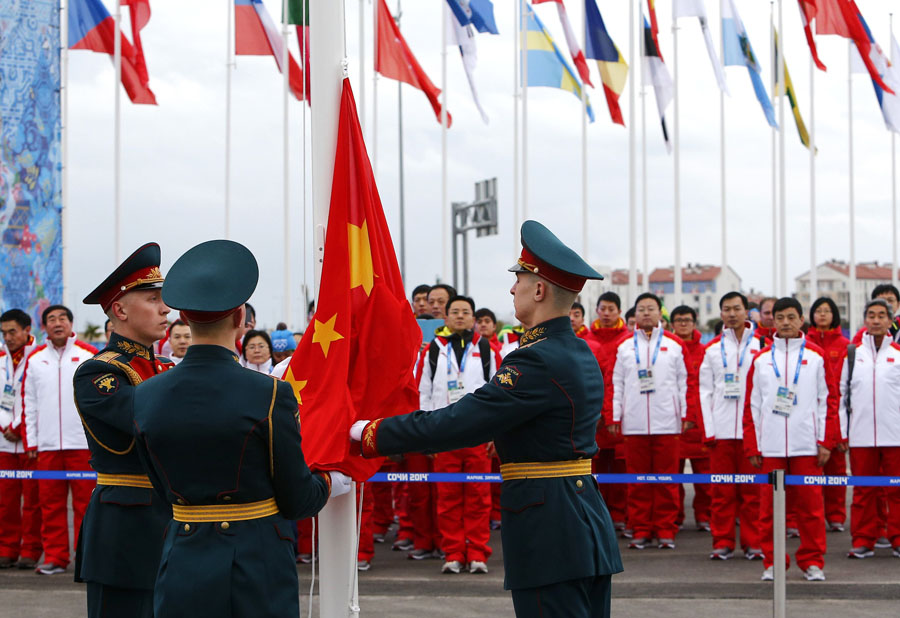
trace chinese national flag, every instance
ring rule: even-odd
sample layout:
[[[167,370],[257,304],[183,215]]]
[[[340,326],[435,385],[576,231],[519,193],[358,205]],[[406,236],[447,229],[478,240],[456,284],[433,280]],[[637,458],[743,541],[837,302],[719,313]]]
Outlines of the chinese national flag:
[[[284,378],[293,385],[299,404],[304,454],[311,468],[341,471],[357,481],[366,481],[383,463],[350,454],[349,428],[354,422],[405,413],[418,408],[418,391],[412,373],[422,334],[407,301],[394,250],[363,139],[349,80],[344,78],[343,85],[332,190],[319,295],[315,314],[292,358]]]

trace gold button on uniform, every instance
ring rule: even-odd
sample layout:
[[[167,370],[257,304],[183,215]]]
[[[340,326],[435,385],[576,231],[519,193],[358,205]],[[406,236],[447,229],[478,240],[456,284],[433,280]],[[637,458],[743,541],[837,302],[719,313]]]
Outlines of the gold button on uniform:
[[[226,496],[228,495],[222,497],[223,502],[224,501],[230,501],[232,499],[231,496]]]
[[[189,532],[191,528],[190,525],[191,524],[184,524],[184,526],[183,527],[185,532]]]
[[[576,482],[576,487],[578,488],[582,488],[583,486],[583,481],[580,479],[579,478]]]
[[[181,498],[179,498],[175,501],[180,505],[185,505],[185,501]]]
[[[221,528],[221,529],[225,530],[229,529],[230,525],[229,522],[225,521],[227,522],[222,522],[220,526]]]

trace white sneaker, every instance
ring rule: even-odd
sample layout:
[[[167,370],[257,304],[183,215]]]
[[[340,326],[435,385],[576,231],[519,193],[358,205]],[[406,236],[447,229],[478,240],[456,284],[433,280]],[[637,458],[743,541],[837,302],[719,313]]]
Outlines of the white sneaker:
[[[474,574],[479,573],[488,573],[488,569],[486,563],[482,561],[471,561],[468,566],[469,572]]]
[[[816,565],[812,565],[804,571],[805,578],[809,581],[825,581],[825,575],[822,569]]]
[[[771,567],[766,568],[763,573],[761,577],[761,581],[774,581],[774,566],[769,566]]]
[[[457,574],[461,573],[462,567],[463,565],[458,561],[448,561],[443,564],[441,572],[447,574]]]

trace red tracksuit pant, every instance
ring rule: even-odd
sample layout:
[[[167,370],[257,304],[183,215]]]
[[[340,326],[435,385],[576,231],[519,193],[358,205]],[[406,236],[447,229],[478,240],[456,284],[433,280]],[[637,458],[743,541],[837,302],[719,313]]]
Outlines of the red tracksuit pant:
[[[788,486],[786,490],[788,495],[793,495],[795,508],[794,516],[800,535],[800,545],[795,555],[797,565],[802,571],[813,565],[823,568],[826,549],[826,542],[824,504],[821,486]],[[774,561],[773,510],[773,490],[769,488],[762,488],[760,498],[760,525],[761,543],[764,554],[764,567],[772,566]],[[823,469],[817,466],[817,458],[813,456],[796,456],[798,457],[778,458],[764,457],[762,472],[768,473],[778,469],[786,469],[786,474],[810,476],[823,475]],[[785,559],[788,566],[791,558],[786,554]]]
[[[41,533],[41,516],[37,481],[30,480],[0,479],[0,556],[15,560],[20,557],[38,560],[42,552]],[[19,470],[34,470],[37,462],[25,454],[0,453],[0,469]]]
[[[359,513],[360,499],[360,495],[362,495],[362,508],[360,526],[360,533],[357,559],[360,561],[371,561],[374,555],[374,540],[373,535],[375,495],[371,488],[380,483],[357,483],[356,506]]]
[[[693,484],[694,492],[694,497],[692,501],[692,507],[695,523],[710,523],[711,495],[710,484]],[[679,459],[679,472],[684,474],[686,462],[690,460],[692,472],[696,474],[708,474],[710,469],[710,457]],[[683,524],[685,517],[684,504],[685,494],[684,486],[682,483],[679,487],[679,511],[676,523]]]
[[[394,485],[390,483],[372,483],[367,485],[366,491],[371,491],[374,500],[373,521],[373,533],[384,535],[394,520],[394,511],[392,490]],[[392,462],[388,462],[381,467],[380,472],[393,472],[397,470],[397,464]]]
[[[491,554],[489,545],[491,501],[491,483],[437,483],[437,524],[442,538],[441,547],[448,561],[458,561],[464,564],[474,561],[486,561]],[[492,465],[484,445],[437,454],[434,461],[435,472],[452,473],[489,473]]]
[[[851,508],[851,533],[854,547],[863,546],[872,548],[876,539],[883,534],[882,522],[879,516],[879,499],[883,489],[887,504],[887,535],[894,547],[900,546],[900,487],[864,487],[856,486],[853,491],[853,498]],[[900,476],[900,447],[853,447],[850,451],[850,457],[853,474],[857,476]]]
[[[844,524],[846,520],[846,494],[847,490],[846,486],[825,486],[824,491],[825,513],[827,522]],[[836,449],[833,449],[829,459],[824,468],[824,474],[827,476],[845,476],[847,472],[846,454]]]
[[[749,484],[744,485],[716,484],[711,486],[712,492],[711,518],[710,522],[714,549],[725,548],[733,550],[736,546],[736,521],[740,518],[740,545],[745,551],[750,548],[759,549],[761,545],[759,526],[760,486]],[[754,474],[758,471],[752,467],[744,453],[742,440],[718,440],[710,453],[710,474]]]
[[[45,556],[43,561],[64,567],[68,565],[70,559],[67,508],[69,492],[71,490],[74,519],[74,543],[76,547],[83,517],[96,481],[78,480],[38,480],[42,519],[41,530],[42,542]],[[37,466],[39,470],[87,471],[91,469],[89,464],[90,450],[73,450],[43,451],[38,453]]]
[[[436,515],[437,491],[435,483],[411,482],[407,484],[407,512],[412,524],[414,549],[433,550],[441,547],[441,540],[436,521]],[[433,459],[427,456],[419,454],[406,454],[405,458],[406,470],[410,472],[434,472]]]
[[[622,483],[612,484],[599,483],[598,487],[609,511],[613,523],[625,522],[626,516],[625,512],[627,492],[627,484]],[[592,472],[596,474],[617,474],[626,472],[624,459],[616,459],[614,448],[599,450],[592,461]]]
[[[674,484],[629,484],[627,512],[628,525],[634,530],[634,538],[663,538],[674,539],[677,533],[678,497],[678,486]],[[664,474],[674,474],[678,472],[679,450],[679,435],[628,435],[624,436],[626,469],[628,473],[639,474],[653,473]]]

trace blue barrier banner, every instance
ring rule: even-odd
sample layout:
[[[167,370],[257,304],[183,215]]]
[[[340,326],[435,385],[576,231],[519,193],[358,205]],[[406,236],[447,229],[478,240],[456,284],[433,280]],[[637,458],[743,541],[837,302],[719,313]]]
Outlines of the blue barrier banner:
[[[754,484],[769,485],[770,481],[768,474],[594,474],[595,479],[601,484],[619,484],[623,483],[646,484],[678,483],[709,484]],[[390,482],[473,483],[477,482],[500,483],[502,479],[500,474],[492,473],[429,473],[407,472],[380,472],[372,476],[367,482]],[[900,477],[856,476],[819,476],[785,475],[785,485],[829,486],[900,487]],[[97,472],[87,471],[0,470],[0,479],[41,480],[96,480]]]

